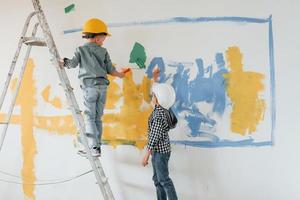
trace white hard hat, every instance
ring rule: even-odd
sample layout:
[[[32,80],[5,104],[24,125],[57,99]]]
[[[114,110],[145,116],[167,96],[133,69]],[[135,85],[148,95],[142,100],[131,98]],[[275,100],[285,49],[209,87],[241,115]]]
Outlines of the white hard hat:
[[[155,95],[158,101],[158,102],[163,108],[168,109],[175,103],[175,99],[176,97],[175,92],[173,88],[170,84],[164,83],[154,83],[152,87],[152,91]]]

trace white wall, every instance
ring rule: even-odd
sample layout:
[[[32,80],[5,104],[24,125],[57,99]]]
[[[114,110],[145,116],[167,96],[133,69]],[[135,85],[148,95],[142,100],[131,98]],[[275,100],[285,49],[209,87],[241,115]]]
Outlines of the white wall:
[[[202,148],[174,145],[170,165],[170,172],[177,190],[179,199],[190,200],[198,199],[217,200],[238,200],[242,199],[271,200],[300,200],[299,190],[300,186],[300,163],[298,154],[300,147],[300,137],[298,133],[297,121],[300,111],[298,104],[299,94],[298,62],[300,43],[299,37],[300,31],[298,27],[300,15],[299,11],[300,2],[293,0],[285,1],[281,0],[273,1],[262,0],[244,1],[233,0],[221,1],[214,0],[158,1],[133,0],[125,1],[94,0],[90,1],[76,1],[76,11],[66,16],[62,9],[73,1],[52,0],[41,2],[47,16],[61,55],[70,56],[74,48],[82,42],[78,33],[67,36],[63,35],[62,31],[70,28],[78,28],[86,19],[95,15],[110,23],[162,19],[180,16],[194,17],[211,16],[237,16],[265,18],[273,14],[273,23],[276,81],[276,112],[275,145],[271,147]],[[119,146],[115,149],[109,146],[105,146],[102,161],[116,199],[136,200],[141,199],[155,199],[155,191],[151,180],[152,174],[151,165],[146,168],[141,167],[140,162],[144,152],[132,146]],[[38,129],[34,129],[38,153],[35,159],[35,169],[37,180],[62,179],[74,176],[89,169],[88,161],[77,156],[74,152],[71,136],[53,136]],[[26,17],[32,8],[30,0],[14,0],[8,1],[0,0],[0,25],[1,29],[0,46],[0,66],[2,86],[17,44],[17,40]],[[35,195],[37,200],[84,199],[102,199],[92,173],[74,181],[58,185],[42,186],[36,186]],[[20,140],[20,130],[18,126],[13,126],[8,132],[0,158],[0,170],[19,175],[22,167],[22,152]],[[39,81],[38,88],[57,80],[55,71],[48,61],[48,55],[46,50],[33,50],[32,57],[39,69],[34,73]],[[0,200],[18,200],[24,198],[22,186],[0,181]],[[44,105],[38,105],[36,113],[46,114],[52,110]],[[76,73],[68,72],[73,83],[78,88]],[[63,95],[58,84],[53,84],[56,95]],[[0,179],[19,181],[1,173]],[[183,35],[178,35],[178,40],[188,39]],[[112,46],[108,49],[117,49],[121,46]],[[248,41],[255,45],[256,41]],[[192,54],[194,49],[189,50]]]

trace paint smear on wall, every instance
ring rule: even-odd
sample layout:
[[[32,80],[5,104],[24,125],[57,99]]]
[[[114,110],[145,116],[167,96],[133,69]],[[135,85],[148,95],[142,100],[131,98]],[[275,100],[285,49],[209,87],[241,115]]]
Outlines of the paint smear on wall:
[[[143,68],[147,67],[145,65],[146,57],[145,48],[140,44],[136,42],[137,43],[135,43],[130,55],[130,59],[129,62],[131,63],[135,63],[140,67],[138,68]]]
[[[62,135],[75,135],[76,131],[76,129],[72,115],[67,115],[65,116],[35,116],[34,119],[34,127],[37,128],[48,131],[49,132],[53,134]]]
[[[35,82],[33,78],[33,71],[35,66],[32,59],[29,59],[26,68],[23,80],[20,89],[17,99],[16,104],[21,107],[20,116],[19,120],[20,120],[22,136],[21,136],[23,160],[23,168],[21,172],[23,180],[23,191],[26,199],[35,200],[35,193],[34,195],[35,186],[30,184],[34,184],[36,180],[35,171],[35,165],[34,160],[36,153],[37,155],[36,142],[33,133],[33,110],[36,105],[36,101],[35,96],[36,93]]]
[[[224,76],[227,81],[227,93],[232,102],[231,123],[231,128],[232,132],[237,133],[243,135],[250,134],[256,131],[258,123],[263,119],[266,106],[265,100],[264,100],[259,97],[259,93],[264,90],[264,86],[262,82],[264,75],[259,73],[253,72],[249,72],[243,71],[242,57],[242,53],[238,47],[233,46],[228,48],[226,52],[226,56],[228,63],[228,67],[231,71],[227,74],[224,74]]]
[[[21,137],[22,145],[23,163],[23,167],[21,171],[23,183],[23,191],[26,199],[35,200],[35,193],[34,195],[35,188],[34,184],[36,180],[35,171],[35,162],[34,164],[35,155],[37,154],[36,143],[33,133],[33,128],[39,128],[47,131],[51,133],[55,133],[60,135],[69,134],[74,134],[76,129],[74,125],[73,119],[71,115],[63,116],[34,116],[33,113],[34,109],[36,106],[36,97],[35,99],[36,92],[35,81],[33,78],[33,73],[35,66],[33,60],[29,59],[22,82],[16,104],[16,106],[20,106],[21,110],[20,115],[13,115],[11,119],[11,124],[20,124],[22,136]],[[49,100],[50,92],[50,85],[43,90],[42,95],[44,100],[57,108],[61,107],[60,99],[58,97],[51,100]],[[11,86],[11,90],[16,90],[16,85],[17,79],[13,79]],[[3,121],[5,120],[5,114],[0,114],[0,120]]]
[[[145,146],[146,142],[147,132],[147,124],[148,118],[152,110],[151,106],[143,104],[145,100],[144,96],[149,96],[149,92],[146,93],[149,81],[144,80],[141,85],[137,85],[133,80],[132,71],[128,72],[123,80],[123,103],[120,109],[120,113],[109,114],[105,114],[103,117],[104,124],[103,140],[113,146],[116,146],[120,144],[129,144],[134,145],[138,148],[141,149]],[[111,101],[112,99],[107,100]]]
[[[69,13],[73,11],[75,11],[75,4],[72,4],[64,8],[65,13]]]
[[[34,116],[33,119],[33,127],[36,128],[47,131],[49,133],[59,135],[75,135],[76,131],[76,128],[73,119],[71,115],[67,115],[65,116]],[[10,121],[10,124],[20,124],[21,126],[21,116],[13,115]],[[4,122],[5,120],[6,114],[0,114],[0,122]]]
[[[62,104],[59,98],[60,97],[54,97],[54,98],[50,100],[49,95],[50,97],[50,91],[51,87],[50,85],[46,87],[42,92],[42,96],[45,101],[45,102],[49,103],[55,107],[58,108],[62,108]]]
[[[105,123],[103,140],[113,146],[121,144],[128,144],[133,145],[141,149],[145,146],[147,139],[147,121],[152,109],[146,102],[150,103],[150,94],[151,80],[144,76],[141,86],[134,83],[131,70],[123,80],[123,86],[122,90],[113,77],[109,77],[111,83],[108,90],[108,100],[106,104],[106,109],[116,109],[116,104],[123,98],[123,105],[121,106],[120,113],[112,114],[104,114],[104,120]],[[47,131],[49,133],[61,135],[75,135],[76,129],[73,119],[71,115],[59,116],[35,116],[33,111],[36,106],[36,99],[35,97],[37,93],[33,74],[35,66],[31,58],[27,65],[21,86],[19,95],[17,99],[16,105],[21,107],[21,111],[20,115],[12,115],[11,124],[20,124],[21,128],[22,136],[23,164],[22,173],[24,195],[26,199],[35,200],[35,186],[33,185],[36,181],[34,160],[37,153],[36,144],[32,129],[36,128]],[[61,99],[58,97],[51,99],[51,86],[46,86],[41,93],[44,101],[59,109],[61,108]],[[14,79],[11,85],[11,89],[15,91],[16,85],[16,79]],[[0,122],[5,120],[5,114],[0,114]]]
[[[119,85],[115,82],[115,78],[112,76],[108,76],[110,83],[108,87],[107,94],[107,98],[105,106],[105,109],[114,109],[117,102],[120,100],[121,96],[121,89]]]
[[[151,102],[151,98],[150,94],[151,94],[152,81],[146,76],[145,75],[143,79],[140,87],[139,90],[142,94],[145,102],[147,102],[149,105]]]

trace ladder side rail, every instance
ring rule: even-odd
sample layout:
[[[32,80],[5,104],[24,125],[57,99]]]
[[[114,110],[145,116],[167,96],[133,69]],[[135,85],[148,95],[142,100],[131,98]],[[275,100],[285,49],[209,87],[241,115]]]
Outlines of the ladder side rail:
[[[74,95],[73,90],[65,92],[68,102],[72,109],[71,109],[73,117],[80,132],[81,137],[86,150],[88,155],[88,158],[94,171],[94,173],[101,191],[104,199],[114,199],[113,195],[109,197],[110,193],[106,191],[106,188],[109,187],[108,183],[106,182],[105,177],[101,177],[103,173],[99,174],[99,166],[96,166],[95,160],[97,160],[96,158],[92,157],[90,149],[88,148],[88,144],[85,132],[83,117],[77,112],[78,104]],[[40,25],[43,31],[49,51],[52,56],[52,61],[55,66],[59,76],[61,82],[65,90],[69,90],[70,83],[64,68],[60,67],[59,61],[60,57],[56,47],[46,19],[38,0],[32,0],[34,8],[37,13],[37,16],[39,20]],[[106,187],[103,185],[107,185]]]
[[[103,183],[108,196],[111,197],[108,199],[113,200],[114,200],[114,198],[113,193],[110,186],[108,182],[108,178],[106,176],[101,163],[98,158],[97,160],[96,158],[95,162],[99,170],[99,173],[103,175],[100,176],[105,177],[102,180]]]
[[[2,130],[0,141],[0,151],[1,151],[4,141],[6,134],[11,118],[19,92],[22,80],[25,72],[26,66],[28,61],[32,46],[28,45],[27,48],[26,52],[18,79],[17,78],[16,89],[13,95],[8,112],[5,118],[5,123]],[[38,23],[36,23],[34,27],[32,32],[32,36],[35,36],[37,31]]]
[[[17,61],[20,54],[21,49],[23,44],[23,40],[22,38],[26,35],[29,25],[30,22],[32,18],[36,13],[37,12],[33,12],[31,13],[30,13],[26,20],[22,31],[21,36],[19,40],[17,49],[15,53],[14,57],[9,70],[7,78],[5,82],[4,86],[0,99],[0,110],[1,110],[6,94],[12,77],[15,67]]]

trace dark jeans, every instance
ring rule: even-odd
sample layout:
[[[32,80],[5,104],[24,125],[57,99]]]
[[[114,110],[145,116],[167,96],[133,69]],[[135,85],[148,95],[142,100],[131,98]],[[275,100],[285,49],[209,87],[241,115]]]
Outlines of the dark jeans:
[[[167,196],[169,200],[178,200],[177,195],[172,181],[169,176],[168,163],[170,157],[170,153],[161,153],[153,152],[152,155],[152,159],[153,171],[154,173],[153,178],[154,184],[156,188],[157,198],[159,200],[167,200]]]

